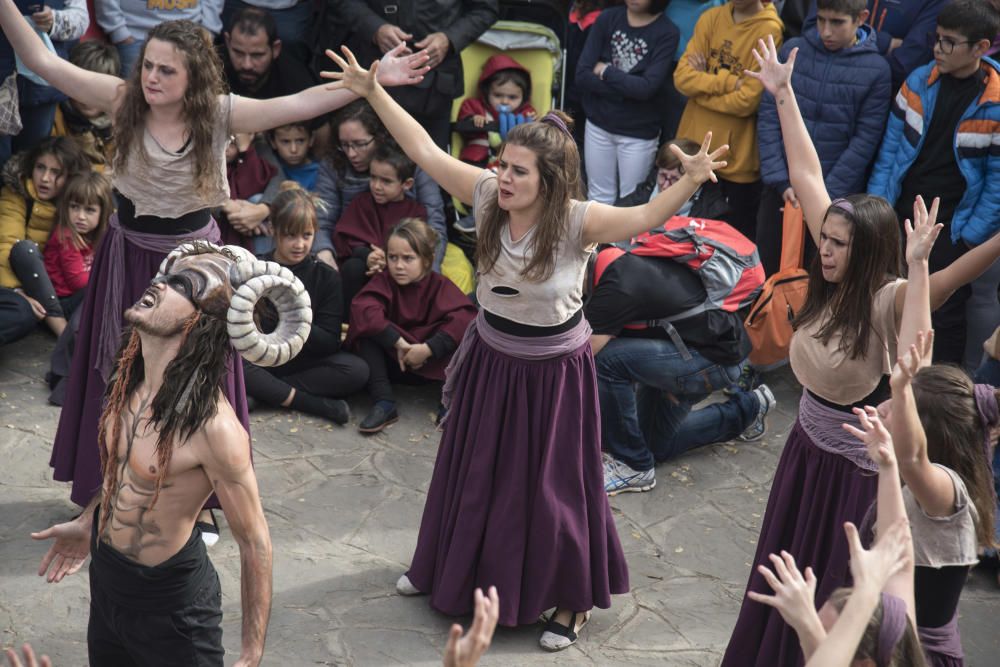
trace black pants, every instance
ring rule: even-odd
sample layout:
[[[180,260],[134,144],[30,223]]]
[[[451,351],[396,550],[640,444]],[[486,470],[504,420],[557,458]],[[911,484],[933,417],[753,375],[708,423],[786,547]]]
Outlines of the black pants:
[[[349,322],[350,305],[354,297],[366,284],[370,277],[366,275],[367,269],[367,258],[351,257],[339,262],[339,267],[344,307],[344,321]]]
[[[414,373],[401,371],[397,359],[395,349],[387,350],[371,339],[361,337],[359,354],[369,367],[369,376],[367,384],[368,391],[373,400],[394,401],[392,386],[393,382],[418,385],[425,384],[432,381]]]
[[[69,313],[64,312],[62,302],[57,296],[53,285],[45,269],[43,256],[36,243],[29,240],[20,240],[15,243],[10,250],[9,259],[10,266],[20,282],[25,293],[40,303],[45,308],[47,316],[58,317],[68,317]],[[82,292],[79,300],[71,303],[74,307],[82,302]]]
[[[96,528],[92,536],[90,578],[91,598],[88,631],[88,652],[90,665],[105,667],[223,667],[221,589],[217,574],[208,559],[200,531],[196,530],[181,551],[161,565],[146,568],[129,560],[107,543],[96,544]]]
[[[26,299],[9,288],[0,288],[0,346],[11,343],[31,333],[35,328],[37,323],[30,305]]]
[[[758,211],[760,206],[761,190],[761,184],[760,180],[749,183],[738,183],[726,180],[720,177],[717,184],[708,181],[701,187],[706,188],[718,188],[728,204],[728,213],[720,218],[728,223],[751,240],[755,240]]]
[[[243,360],[246,393],[254,398],[270,405],[278,406],[286,400],[292,388],[312,395],[329,398],[341,398],[362,390],[370,376],[364,361],[357,356],[346,352],[338,352],[333,355],[317,360],[306,368],[293,372],[282,371],[282,367],[262,368]]]

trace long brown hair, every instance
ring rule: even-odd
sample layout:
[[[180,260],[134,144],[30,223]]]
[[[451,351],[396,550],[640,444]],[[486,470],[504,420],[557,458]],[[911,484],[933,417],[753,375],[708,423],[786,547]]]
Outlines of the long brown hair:
[[[519,125],[510,131],[497,154],[501,160],[506,146],[513,145],[524,147],[534,154],[539,175],[538,200],[542,202],[542,208],[530,246],[531,259],[521,271],[521,277],[530,281],[540,282],[549,278],[555,269],[555,253],[558,245],[565,235],[571,198],[583,199],[578,148],[571,135],[573,123],[568,115],[555,111],[569,129],[568,133],[552,123],[538,121]],[[500,254],[502,230],[509,221],[509,213],[500,208],[495,197],[483,203],[484,216],[478,238],[476,258],[479,272],[485,273],[493,268]]]
[[[110,216],[114,210],[112,187],[108,177],[100,173],[88,170],[69,178],[60,197],[57,208],[56,227],[54,231],[63,240],[68,242],[79,251],[88,247],[95,248],[105,232]],[[72,226],[70,218],[70,204],[98,206],[100,210],[98,226],[86,235],[82,235]]]
[[[883,664],[887,667],[926,667],[927,663],[919,639],[912,622],[907,618],[903,635],[897,643],[889,660]],[[883,618],[883,605],[880,595],[879,600],[873,613],[858,644],[853,660],[864,660],[868,659],[874,662],[878,659],[879,636]],[[840,614],[852,592],[851,588],[838,588],[833,591],[827,600]]]
[[[156,39],[172,44],[181,56],[186,69],[188,80],[183,102],[183,118],[190,132],[195,168],[193,178],[198,194],[205,196],[224,187],[224,179],[218,164],[219,156],[213,152],[213,130],[220,112],[218,96],[226,91],[221,61],[217,52],[213,47],[208,32],[190,20],[177,20],[160,23],[149,32],[136,65],[126,84],[124,98],[115,115],[113,133],[116,149],[113,168],[123,172],[128,169],[128,163],[135,144],[139,159],[148,160],[143,138],[149,106],[142,91],[141,81],[145,52],[151,39]]]
[[[815,256],[809,270],[809,282],[806,303],[794,321],[795,329],[816,321],[824,322],[815,336],[826,346],[835,333],[841,334],[841,349],[853,359],[866,357],[872,324],[872,306],[875,293],[888,282],[902,275],[902,255],[898,220],[895,212],[886,200],[880,197],[863,194],[846,197],[847,206],[843,207],[831,204],[824,217],[824,226],[832,213],[842,216],[851,224],[850,252],[845,275],[840,283],[830,283],[823,278],[820,252]]]
[[[921,369],[914,378],[912,383],[917,410],[927,438],[927,453],[930,461],[943,465],[956,472],[965,484],[971,499],[977,511],[976,524],[977,541],[982,546],[995,546],[994,528],[995,502],[991,491],[993,482],[990,462],[984,449],[985,437],[974,394],[975,388],[973,382],[965,372],[957,367],[945,365],[933,365]]]

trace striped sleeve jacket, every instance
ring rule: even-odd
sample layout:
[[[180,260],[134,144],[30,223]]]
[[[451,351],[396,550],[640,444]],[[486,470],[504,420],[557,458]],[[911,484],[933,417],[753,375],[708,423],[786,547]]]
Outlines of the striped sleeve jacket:
[[[969,105],[958,124],[953,144],[958,166],[966,182],[966,189],[951,221],[952,242],[963,241],[971,245],[979,245],[1000,230],[1000,64],[989,58],[983,58],[981,65],[986,74],[986,83],[983,94]],[[894,205],[900,194],[903,179],[922,148],[940,88],[938,70],[933,62],[914,71],[900,89],[892,105],[888,124],[868,186],[868,193],[884,197]]]

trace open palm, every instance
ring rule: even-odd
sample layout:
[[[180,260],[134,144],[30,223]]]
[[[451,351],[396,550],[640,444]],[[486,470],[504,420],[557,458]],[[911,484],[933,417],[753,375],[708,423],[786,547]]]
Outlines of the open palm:
[[[725,167],[727,162],[719,159],[729,151],[729,145],[724,145],[710,153],[709,148],[711,144],[712,133],[708,131],[698,152],[693,155],[687,154],[674,144],[669,148],[680,161],[686,174],[700,184],[710,180],[717,183],[717,178],[714,171]]]
[[[763,39],[758,41],[758,47],[752,51],[761,71],[744,70],[745,74],[760,81],[768,92],[774,95],[781,89],[790,85],[792,72],[798,49],[792,49],[785,63],[778,62],[778,50],[774,42],[773,37],[769,35],[766,44]]]

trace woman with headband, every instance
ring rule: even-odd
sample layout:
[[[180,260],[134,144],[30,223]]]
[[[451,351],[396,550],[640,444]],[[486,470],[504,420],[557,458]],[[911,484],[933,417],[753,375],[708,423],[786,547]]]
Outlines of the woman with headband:
[[[555,608],[540,642],[546,650],[560,650],[573,644],[592,607],[609,608],[612,595],[628,592],[627,568],[604,491],[595,369],[589,343],[590,327],[582,316],[582,288],[588,257],[597,243],[626,239],[662,224],[721,166],[726,146],[709,154],[709,134],[695,156],[674,149],[686,172],[680,181],[643,206],[623,209],[581,200],[580,159],[565,116],[558,111],[512,129],[499,151],[497,174],[459,161],[438,148],[424,129],[397,104],[375,80],[376,65],[366,72],[345,48],[346,60],[328,51],[344,72],[324,74],[367,100],[407,155],[458,200],[473,202],[478,243],[478,301],[482,309],[467,331],[449,367],[443,398],[448,411],[411,568],[396,584],[400,594],[429,594],[432,607],[451,615],[469,614],[473,588],[495,585],[500,595],[500,625],[533,624],[544,610]]]
[[[769,495],[747,592],[766,592],[767,583],[757,569],[771,553],[788,552],[817,573],[817,598],[823,600],[848,581],[848,545],[841,532],[844,522],[860,523],[876,495],[876,465],[854,438],[846,437],[841,422],[857,422],[852,407],[881,404],[889,395],[889,375],[899,349],[908,350],[920,331],[930,330],[929,310],[941,305],[954,290],[981,275],[1000,254],[1000,236],[985,242],[945,269],[928,277],[927,258],[941,227],[935,224],[937,202],[928,211],[920,197],[915,201],[913,223],[906,221],[906,259],[909,281],[903,280],[899,223],[891,205],[879,197],[859,194],[832,201],[826,190],[819,161],[798,108],[790,81],[796,50],[792,51],[786,63],[779,63],[774,43],[760,43],[756,55],[761,71],[751,72],[775,98],[792,182],[803,209],[805,221],[819,251],[810,268],[807,301],[793,321],[795,331],[790,348],[790,366],[803,389],[798,418],[783,449]],[[722,665],[801,665],[802,655],[794,633],[771,608],[746,597]]]

